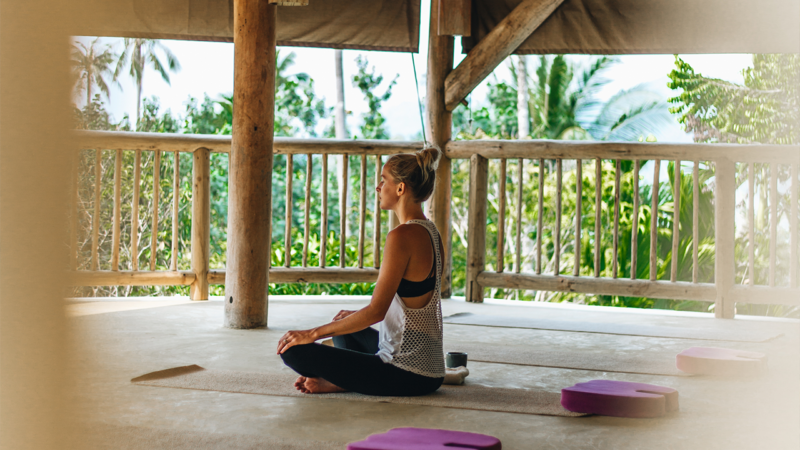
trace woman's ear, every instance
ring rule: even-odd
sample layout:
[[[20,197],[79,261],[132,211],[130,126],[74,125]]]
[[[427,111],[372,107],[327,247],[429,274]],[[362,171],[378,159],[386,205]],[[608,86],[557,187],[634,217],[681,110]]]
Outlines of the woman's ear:
[[[405,183],[403,182],[397,184],[397,194],[398,196],[402,196],[405,191]]]

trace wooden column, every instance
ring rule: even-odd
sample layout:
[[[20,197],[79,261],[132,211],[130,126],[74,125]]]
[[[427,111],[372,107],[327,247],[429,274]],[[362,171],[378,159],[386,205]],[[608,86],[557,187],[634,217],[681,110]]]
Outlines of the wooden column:
[[[445,107],[444,97],[445,81],[452,70],[453,63],[454,41],[452,36],[438,36],[439,12],[439,0],[431,0],[430,30],[428,54],[426,101],[427,141],[443,150],[447,142],[451,139],[452,125],[452,115]],[[451,210],[451,178],[452,168],[450,159],[442,154],[437,171],[434,190],[430,203],[429,213],[441,235],[445,255],[443,259],[444,264],[441,291],[442,298],[450,298],[452,294],[452,253]]]
[[[725,159],[716,160],[715,207],[715,281],[716,289],[715,314],[716,318],[734,318],[735,312],[735,304],[730,295],[730,290],[734,284],[735,259],[734,250],[735,228],[735,166],[732,161]]]
[[[205,148],[199,148],[193,154],[192,194],[191,251],[191,265],[192,271],[195,275],[195,279],[190,288],[190,299],[195,300],[208,300],[209,290],[208,276],[210,257],[210,151]]]
[[[488,187],[488,159],[475,153],[470,159],[470,174],[468,219],[468,239],[466,277],[466,301],[483,303],[484,290],[477,281],[478,276],[485,270],[486,248],[486,230]]]
[[[263,1],[234,0],[234,103],[229,175],[228,249],[226,274],[224,326],[235,328],[254,328],[267,326],[268,278],[272,192],[271,187],[273,159],[273,143],[276,40],[276,7]]]

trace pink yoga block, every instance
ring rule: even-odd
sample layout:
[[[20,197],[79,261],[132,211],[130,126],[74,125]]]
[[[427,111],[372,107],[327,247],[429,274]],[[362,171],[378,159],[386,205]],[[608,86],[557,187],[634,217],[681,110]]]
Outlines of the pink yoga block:
[[[563,407],[570,411],[576,412],[620,417],[643,418],[661,417],[668,412],[678,411],[678,392],[671,388],[649,384],[607,380],[593,380],[585,383],[579,383],[569,388],[562,389],[561,403]]]
[[[704,347],[692,347],[678,354],[676,358],[677,369],[687,373],[699,375],[745,376],[756,376],[767,371],[767,356],[761,353],[722,348]]]
[[[456,449],[473,450],[501,450],[501,444],[499,440],[491,436],[474,433],[436,429],[408,428],[395,428],[385,433],[372,435],[362,441],[348,444],[347,450],[452,450]]]

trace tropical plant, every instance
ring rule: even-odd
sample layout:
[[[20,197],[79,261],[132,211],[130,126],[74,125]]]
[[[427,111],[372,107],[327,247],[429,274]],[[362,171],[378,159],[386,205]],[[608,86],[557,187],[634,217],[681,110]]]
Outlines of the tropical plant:
[[[705,77],[676,55],[675,60],[676,68],[669,75],[671,80],[668,87],[681,93],[669,100],[674,106],[670,112],[680,115],[679,122],[685,126],[686,131],[694,133],[694,141],[701,142],[795,144],[800,141],[797,125],[800,120],[800,56],[793,54],[754,54],[753,66],[743,71],[744,81],[742,85],[723,80]]]
[[[162,113],[160,111],[160,102],[158,98],[154,96],[143,100],[143,111],[141,116],[137,125],[139,131],[147,132],[170,133],[175,133],[179,132],[181,123],[180,119],[174,117],[169,109]]]
[[[128,74],[135,82],[137,89],[136,129],[139,130],[139,119],[141,115],[143,80],[145,70],[148,66],[160,74],[163,80],[169,84],[170,80],[168,71],[176,72],[180,70],[180,63],[170,49],[159,40],[138,38],[125,38],[123,42],[123,50],[118,59],[114,73],[114,80],[118,79],[127,68]],[[166,58],[166,65],[160,58],[159,52]]]
[[[377,88],[383,83],[384,77],[380,74],[376,74],[375,67],[370,68],[368,59],[359,55],[356,59],[358,70],[357,74],[352,77],[354,87],[357,87],[362,93],[368,105],[369,111],[361,115],[363,122],[360,127],[361,137],[365,139],[388,139],[389,137],[385,128],[385,119],[380,111],[383,102],[389,100],[392,94],[392,90],[397,82],[399,74],[390,82],[382,94],[376,92]]]
[[[609,82],[604,76],[605,70],[617,61],[613,57],[596,57],[585,68],[579,67],[562,55],[550,56],[541,56],[535,69],[535,79],[529,80],[529,109],[532,124],[530,134],[532,138],[545,139],[629,141],[642,140],[658,132],[673,121],[661,96],[643,85],[620,92],[604,103],[596,95]],[[469,139],[477,137],[512,138],[517,135],[518,121],[518,95],[516,86],[495,79],[495,83],[489,83],[488,105],[471,112],[475,133],[464,108],[459,106],[454,114],[454,124],[458,138]],[[515,67],[511,63],[510,68],[513,78],[517,79]]]
[[[114,122],[110,113],[106,110],[99,94],[95,94],[90,103],[81,108],[73,106],[73,122],[76,129],[116,131],[130,131],[130,126],[127,115],[119,122]]]
[[[92,91],[95,86],[108,98],[110,98],[109,83],[106,78],[113,75],[112,66],[117,56],[108,45],[100,46],[100,38],[96,38],[87,46],[78,40],[72,44],[71,63],[75,84],[76,93],[85,92],[86,100],[85,106],[89,106],[92,102]]]
[[[317,98],[314,89],[314,80],[305,72],[290,74],[288,69],[295,64],[296,54],[292,52],[282,58],[279,50],[276,54],[275,130],[275,136],[298,136],[317,137],[316,125],[319,121],[329,116],[332,109],[325,106],[324,98]]]

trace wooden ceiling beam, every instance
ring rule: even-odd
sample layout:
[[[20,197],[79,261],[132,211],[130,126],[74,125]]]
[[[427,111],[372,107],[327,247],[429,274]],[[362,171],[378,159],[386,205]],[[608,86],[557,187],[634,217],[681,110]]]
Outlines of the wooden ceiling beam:
[[[526,0],[521,3],[472,49],[464,60],[450,73],[445,81],[445,103],[447,110],[451,111],[508,56],[542,24],[564,0]]]
[[[438,36],[471,36],[471,0],[440,0],[438,12]]]

